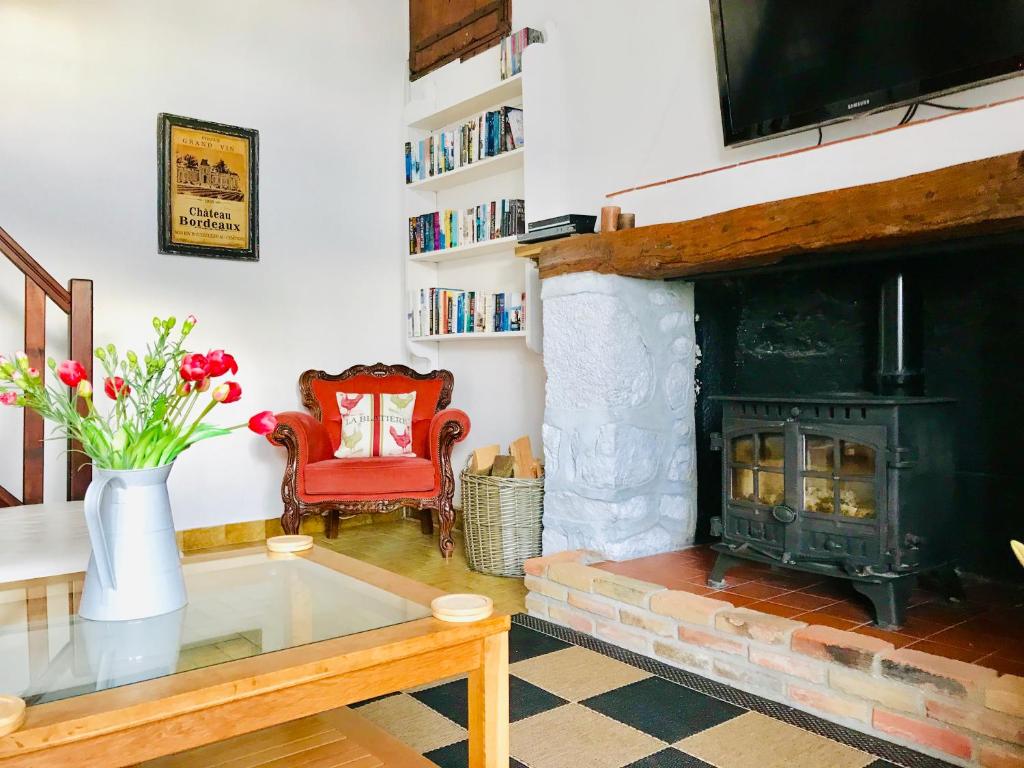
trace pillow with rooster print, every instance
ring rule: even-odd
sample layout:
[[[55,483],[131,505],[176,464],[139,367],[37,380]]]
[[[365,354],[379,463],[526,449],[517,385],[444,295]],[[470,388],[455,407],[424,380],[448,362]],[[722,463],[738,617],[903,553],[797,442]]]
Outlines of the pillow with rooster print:
[[[339,458],[382,456],[414,456],[411,446],[412,440],[411,428],[416,392],[396,394],[367,394],[338,392],[337,397],[341,419],[341,438],[335,456]]]

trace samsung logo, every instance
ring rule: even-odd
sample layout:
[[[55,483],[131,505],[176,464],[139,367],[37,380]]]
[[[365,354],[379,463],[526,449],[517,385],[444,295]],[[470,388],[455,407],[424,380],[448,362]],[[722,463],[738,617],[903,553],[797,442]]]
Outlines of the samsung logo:
[[[865,99],[858,101],[854,102],[847,105],[848,110],[857,108],[871,104],[870,103],[870,99]]]

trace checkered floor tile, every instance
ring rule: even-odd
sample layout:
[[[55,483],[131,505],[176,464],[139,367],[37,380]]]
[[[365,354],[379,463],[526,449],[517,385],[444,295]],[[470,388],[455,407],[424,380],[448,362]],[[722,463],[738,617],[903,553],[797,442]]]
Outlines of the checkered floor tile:
[[[514,617],[510,638],[510,704],[512,768],[830,768],[952,768],[947,763],[845,728],[551,624],[521,615]],[[361,713],[443,768],[467,767],[467,695],[464,677],[358,704]]]

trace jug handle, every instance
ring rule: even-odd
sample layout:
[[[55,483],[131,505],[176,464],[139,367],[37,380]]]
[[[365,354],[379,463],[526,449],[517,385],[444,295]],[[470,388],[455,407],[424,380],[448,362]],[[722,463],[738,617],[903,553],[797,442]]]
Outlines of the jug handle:
[[[116,589],[116,579],[109,553],[107,541],[100,514],[100,504],[103,493],[111,479],[110,477],[98,477],[93,479],[87,490],[84,501],[85,518],[92,546],[93,554],[101,587],[108,589]]]

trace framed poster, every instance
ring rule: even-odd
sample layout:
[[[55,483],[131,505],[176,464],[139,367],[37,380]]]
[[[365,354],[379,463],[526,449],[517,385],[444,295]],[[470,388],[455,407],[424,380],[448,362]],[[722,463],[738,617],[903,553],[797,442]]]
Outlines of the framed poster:
[[[259,260],[258,237],[258,131],[161,113],[158,120],[159,174],[159,253],[254,261]]]

